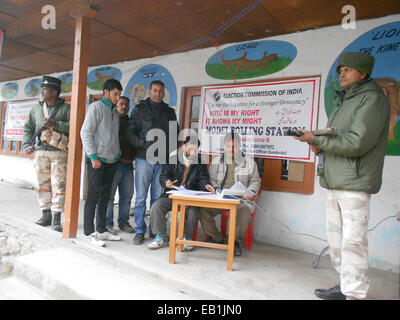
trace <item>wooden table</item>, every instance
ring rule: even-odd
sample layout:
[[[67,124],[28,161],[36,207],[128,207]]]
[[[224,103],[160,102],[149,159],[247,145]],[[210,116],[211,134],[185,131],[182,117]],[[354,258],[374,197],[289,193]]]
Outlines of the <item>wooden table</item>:
[[[183,244],[186,244],[192,246],[197,246],[226,250],[228,251],[227,260],[227,270],[232,271],[233,267],[235,235],[237,211],[237,207],[240,203],[240,200],[230,199],[221,199],[214,196],[191,196],[174,194],[169,196],[169,198],[173,199],[170,235],[170,248],[169,263],[174,265],[175,261],[176,246],[181,253]],[[184,226],[186,207],[188,206],[212,208],[230,210],[229,234],[228,243],[227,245],[223,244],[210,243],[206,242],[183,240],[184,232]],[[178,238],[177,235],[177,227],[178,207],[180,212]]]

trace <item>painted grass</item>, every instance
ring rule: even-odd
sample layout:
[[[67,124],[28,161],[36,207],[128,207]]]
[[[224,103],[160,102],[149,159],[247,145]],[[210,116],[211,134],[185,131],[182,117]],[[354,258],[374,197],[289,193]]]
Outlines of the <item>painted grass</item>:
[[[60,92],[64,93],[68,93],[72,91],[72,83],[68,84],[67,84],[63,86],[62,87],[62,91]]]
[[[270,62],[265,70],[261,67],[252,70],[246,71],[241,70],[235,74],[235,67],[233,66],[230,67],[232,72],[234,75],[235,79],[242,79],[259,77],[265,75],[271,74],[279,71],[287,67],[293,60],[289,57],[280,57],[278,60]],[[218,79],[229,80],[233,80],[231,75],[223,63],[215,63],[211,64],[206,64],[206,70],[207,74],[212,77]]]
[[[397,122],[394,128],[394,139],[390,141],[388,141],[386,152],[386,155],[399,156],[400,156],[400,122]]]
[[[339,100],[337,97],[336,91],[341,89],[340,88],[339,84],[336,80],[336,82],[331,82],[329,86],[325,88],[324,94],[325,102],[325,110],[328,118],[333,108],[339,104]]]
[[[103,83],[100,83],[96,81],[92,81],[94,82],[88,82],[88,87],[93,90],[98,90],[102,91],[103,87]]]

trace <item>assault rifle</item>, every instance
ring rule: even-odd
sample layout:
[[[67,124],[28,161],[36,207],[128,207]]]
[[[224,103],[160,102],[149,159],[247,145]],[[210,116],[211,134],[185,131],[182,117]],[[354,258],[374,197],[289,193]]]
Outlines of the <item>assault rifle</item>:
[[[42,127],[38,129],[32,137],[29,142],[29,145],[33,147],[34,147],[35,143],[36,136],[37,138],[38,136],[39,138],[42,132],[43,131],[48,128],[45,127]],[[40,138],[39,139],[39,146],[41,142],[40,139]]]

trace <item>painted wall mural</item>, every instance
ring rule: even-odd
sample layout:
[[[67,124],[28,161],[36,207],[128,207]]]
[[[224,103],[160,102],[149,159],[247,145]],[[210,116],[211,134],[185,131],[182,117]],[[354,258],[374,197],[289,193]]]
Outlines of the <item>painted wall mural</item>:
[[[174,79],[169,71],[164,67],[160,65],[156,64],[150,64],[143,67],[136,71],[127,84],[124,92],[124,96],[127,96],[130,100],[130,112],[134,106],[138,104],[140,100],[146,99],[148,96],[148,91],[150,84],[153,80],[159,80],[163,82],[165,87],[165,95],[164,102],[168,104],[173,108],[174,108],[176,113],[178,113],[177,100],[177,90],[176,85]]]
[[[17,95],[19,86],[18,87],[18,83],[14,82],[11,82],[4,84],[1,91],[3,98],[7,99],[11,99],[15,97]]]
[[[72,90],[72,73],[65,73],[67,74],[63,74],[58,77],[61,81],[61,94],[63,94],[70,93]]]
[[[110,66],[106,66],[104,67],[96,68],[89,73],[87,83],[88,87],[93,90],[97,90],[102,91],[103,87],[105,81],[112,78],[120,81],[122,77],[122,73],[120,69],[115,67]]]
[[[217,79],[232,80],[232,78],[239,79],[254,78],[274,73],[283,70],[294,60],[297,55],[297,50],[295,46],[289,42],[273,40],[265,40],[263,41],[255,41],[233,45],[221,50],[222,58],[218,52],[210,57],[206,65],[206,71],[209,76]]]
[[[375,65],[371,76],[376,79],[378,83],[383,89],[390,102],[391,109],[390,124],[387,149],[386,155],[400,155],[400,22],[394,22],[379,26],[365,33],[348,45],[341,53],[351,51],[357,51],[373,55],[375,59]],[[340,90],[336,68],[339,55],[334,62],[330,69],[325,87],[325,109],[328,116],[333,108],[339,103],[336,98],[336,91]]]
[[[41,83],[41,79],[39,78],[34,78],[36,79],[31,79],[25,86],[25,87],[24,91],[26,96],[31,97],[35,97],[41,93],[41,86],[40,88]]]

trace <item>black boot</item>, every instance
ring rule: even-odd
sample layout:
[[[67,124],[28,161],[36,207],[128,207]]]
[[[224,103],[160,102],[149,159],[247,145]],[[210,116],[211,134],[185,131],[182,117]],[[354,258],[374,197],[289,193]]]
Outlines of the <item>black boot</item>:
[[[39,225],[44,227],[49,226],[51,225],[52,219],[52,215],[50,210],[48,209],[42,211],[42,216],[38,221],[34,222]]]
[[[234,255],[237,256],[241,256],[242,252],[241,248],[240,243],[239,241],[235,241],[234,248]]]
[[[62,232],[61,219],[61,213],[57,212],[59,213],[53,213],[52,227],[51,228],[56,231],[61,232]]]
[[[316,289],[314,293],[316,296],[322,299],[327,300],[346,300],[346,297],[341,291],[340,285],[337,285],[333,287],[328,289]]]

